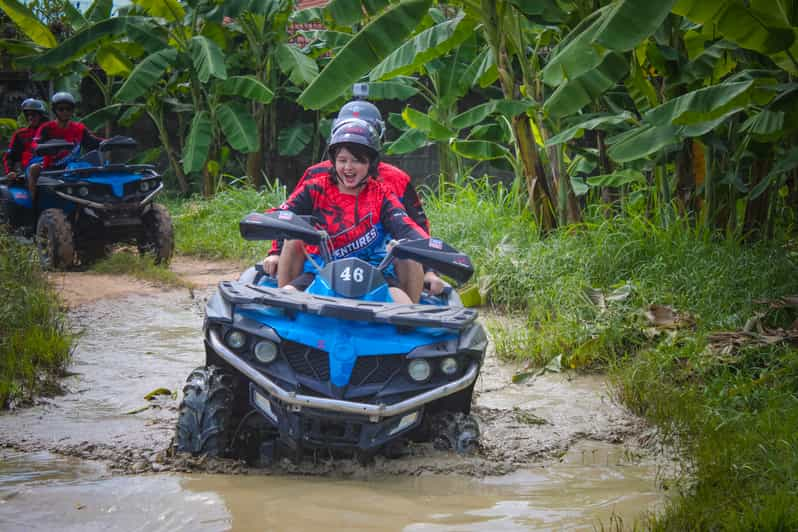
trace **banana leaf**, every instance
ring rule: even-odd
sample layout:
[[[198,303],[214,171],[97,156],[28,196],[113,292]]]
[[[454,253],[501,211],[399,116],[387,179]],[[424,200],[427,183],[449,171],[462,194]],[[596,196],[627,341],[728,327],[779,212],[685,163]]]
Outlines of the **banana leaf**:
[[[601,64],[585,73],[560,85],[546,101],[543,108],[551,117],[563,117],[577,112],[585,106],[594,101],[602,94],[614,86],[628,73],[628,63],[623,55],[614,52],[605,56]]]
[[[289,127],[281,129],[278,135],[278,151],[281,156],[285,156],[292,157],[297,155],[302,152],[312,139],[314,130],[313,124],[309,123],[296,123]]]
[[[133,0],[134,3],[144,8],[148,14],[156,18],[162,18],[170,22],[177,22],[182,21],[185,16],[185,11],[178,0]]]
[[[375,82],[369,82],[369,99],[374,100],[396,99],[401,100],[406,100],[418,93],[418,89],[410,84],[408,81],[402,81],[402,78],[397,78],[391,81]]]
[[[428,115],[407,106],[402,113],[402,117],[409,126],[422,131],[431,139],[436,141],[447,140],[455,136],[453,131]]]
[[[259,147],[257,125],[249,110],[242,105],[234,103],[222,103],[215,110],[218,123],[228,142],[235,150],[245,153],[251,153],[257,151]]]
[[[402,0],[385,11],[370,22],[348,42],[301,94],[297,100],[300,105],[310,109],[319,109],[334,101],[370,70],[394,51],[419,24],[431,4],[431,0]]]
[[[456,140],[450,144],[452,151],[461,156],[472,160],[481,161],[505,158],[512,159],[514,157],[510,150],[503,145],[495,142],[475,140]]]
[[[610,49],[623,52],[634,49],[643,41],[653,34],[661,25],[670,12],[676,0],[622,0],[615,3],[603,20],[603,21],[592,41]]]
[[[227,79],[227,72],[223,54],[221,50],[214,42],[207,38],[202,36],[193,36],[190,42],[191,59],[195,70],[200,81],[204,83],[208,81],[211,77],[215,77],[219,79]]]
[[[52,48],[56,46],[57,42],[55,37],[45,25],[41,23],[37,17],[25,6],[16,0],[0,0],[0,8],[22,31],[28,37],[35,43],[45,48]]]
[[[146,58],[134,68],[130,75],[114,96],[116,100],[127,102],[132,101],[148,93],[153,86],[158,82],[164,74],[167,68],[173,65],[177,59],[178,51],[172,48],[168,48],[152,54]]]
[[[409,153],[421,148],[429,144],[429,139],[425,133],[416,129],[408,129],[398,138],[387,146],[386,150],[386,154],[391,155],[399,155]]]
[[[584,130],[605,129],[599,126],[611,125],[615,125],[634,120],[634,115],[627,110],[619,114],[603,116],[593,118],[570,127],[547,140],[545,144],[546,147],[554,146],[568,141],[574,138],[581,138],[584,134]]]
[[[318,66],[314,60],[302,52],[296,45],[288,43],[281,43],[277,48],[276,54],[278,63],[282,72],[289,76],[292,83],[300,86],[308,84],[318,76]]]
[[[272,91],[258,79],[253,76],[232,76],[227,79],[217,83],[216,88],[218,94],[236,96],[266,104],[271,102],[274,95]]]
[[[451,122],[453,127],[458,130],[475,125],[481,122],[489,116],[495,113],[499,113],[508,117],[512,117],[525,112],[530,108],[534,106],[534,102],[527,100],[493,100],[476,106],[454,117]]]
[[[213,127],[210,115],[207,111],[199,111],[193,118],[190,130],[186,142],[183,153],[183,168],[185,173],[191,173],[202,169],[208,157],[208,154],[212,139]]]
[[[627,162],[642,158],[680,142],[680,135],[681,127],[672,125],[652,126],[647,123],[624,134],[623,140],[617,141],[608,149],[608,155],[617,162]]]
[[[95,58],[96,62],[100,65],[107,75],[114,76],[123,76],[129,74],[133,68],[133,64],[123,51],[116,47],[112,42],[99,48],[96,53]]]
[[[374,68],[369,75],[371,80],[390,79],[396,76],[418,72],[431,60],[444,55],[467,39],[472,36],[477,25],[477,21],[470,18],[465,18],[465,14],[461,12],[458,16],[425,30],[406,42]]]
[[[113,0],[94,0],[90,6],[86,10],[84,14],[85,18],[90,22],[98,22],[102,20],[107,19],[111,16],[111,12],[113,7]]]

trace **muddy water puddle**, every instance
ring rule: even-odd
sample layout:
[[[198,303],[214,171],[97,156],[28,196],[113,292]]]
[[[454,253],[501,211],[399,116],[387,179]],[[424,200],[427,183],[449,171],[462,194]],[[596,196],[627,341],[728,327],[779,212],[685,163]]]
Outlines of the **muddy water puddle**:
[[[350,460],[315,459],[296,464],[285,461],[270,470],[250,469],[240,463],[170,456],[169,451],[183,381],[190,370],[203,363],[201,302],[185,290],[102,299],[71,312],[72,325],[82,331],[62,396],[49,398],[32,407],[0,416],[0,530],[131,530],[316,529],[333,525],[355,529],[464,530],[593,528],[600,520],[606,525],[615,513],[627,523],[661,503],[664,495],[656,489],[657,461],[638,450],[630,453],[644,428],[633,416],[610,400],[602,378],[545,374],[519,385],[510,383],[514,368],[498,363],[490,353],[477,386],[474,413],[481,423],[482,445],[477,455],[464,457],[420,445],[410,447],[408,455],[395,461],[382,458],[365,468]],[[172,393],[146,400],[144,396],[160,387]]]
[[[457,475],[394,476],[366,470],[356,479],[270,475],[200,475],[158,474],[116,477],[98,463],[40,453],[28,454],[4,452],[0,469],[0,529],[7,531],[59,530],[63,531],[126,530],[168,531],[179,530],[343,530],[592,530],[621,521],[629,527],[647,511],[656,511],[663,497],[656,489],[653,464],[630,460],[622,445],[588,442],[577,445],[560,460],[522,469],[508,475],[479,478]]]

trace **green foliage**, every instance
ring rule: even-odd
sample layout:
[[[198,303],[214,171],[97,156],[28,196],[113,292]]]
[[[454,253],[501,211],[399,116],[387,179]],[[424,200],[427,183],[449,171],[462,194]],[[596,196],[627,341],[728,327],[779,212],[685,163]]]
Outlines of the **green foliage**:
[[[58,305],[58,299],[40,270],[35,256],[31,254],[31,248],[16,243],[0,229],[0,408],[29,400],[37,394],[51,390],[54,386],[55,378],[62,372],[70,358],[72,338],[67,328],[64,315]]]
[[[279,205],[285,198],[285,189],[275,184],[272,188],[257,191],[249,187],[228,186],[222,189],[210,201],[197,198],[186,200],[175,200],[168,205],[173,221],[175,232],[176,252],[211,258],[239,259],[251,263],[263,259],[267,253],[269,243],[247,242],[240,237],[238,223],[245,215],[255,211],[261,212]]]

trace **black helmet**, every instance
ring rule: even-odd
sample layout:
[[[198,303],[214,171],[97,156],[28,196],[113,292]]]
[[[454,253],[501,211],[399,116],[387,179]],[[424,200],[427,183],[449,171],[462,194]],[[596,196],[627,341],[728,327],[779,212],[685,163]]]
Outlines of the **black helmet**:
[[[331,161],[335,166],[335,156],[338,147],[345,146],[346,144],[364,147],[370,160],[369,175],[376,175],[379,161],[379,156],[381,149],[380,139],[374,127],[365,120],[357,119],[350,119],[341,123],[333,132],[328,144],[328,153]]]
[[[59,104],[70,104],[73,108],[76,104],[74,97],[68,92],[57,92],[52,96],[51,101],[51,105],[55,106]]]
[[[48,114],[44,103],[40,100],[32,98],[28,98],[23,101],[21,105],[21,109],[23,112],[28,111],[32,111],[37,112],[44,116]]]
[[[340,110],[337,117],[333,122],[332,129],[333,134],[344,123],[352,119],[358,119],[363,120],[370,124],[375,130],[379,139],[382,139],[385,129],[385,125],[379,110],[375,105],[367,101],[359,100],[354,100],[345,104]]]

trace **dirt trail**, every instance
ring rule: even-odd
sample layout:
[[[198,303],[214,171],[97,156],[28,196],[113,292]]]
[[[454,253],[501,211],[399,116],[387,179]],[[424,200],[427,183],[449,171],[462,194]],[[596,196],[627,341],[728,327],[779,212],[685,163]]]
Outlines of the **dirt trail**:
[[[0,446],[25,452],[44,451],[108,462],[114,471],[130,473],[172,471],[254,472],[239,462],[171,455],[169,450],[182,384],[189,371],[204,362],[201,328],[204,301],[220,280],[235,279],[243,268],[240,264],[177,257],[170,268],[197,288],[191,290],[167,288],[125,277],[72,272],[55,274],[53,279],[70,309],[70,320],[82,332],[74,357],[71,376],[65,379],[66,395],[41,399],[36,406],[0,415]],[[408,447],[408,455],[398,460],[378,459],[371,469],[386,474],[458,473],[473,476],[505,474],[541,460],[560,457],[579,441],[623,443],[636,449],[637,438],[647,430],[640,420],[609,399],[602,377],[564,374],[545,374],[518,385],[510,381],[516,368],[499,362],[491,349],[476,387],[474,412],[482,430],[481,449],[476,455],[466,457],[435,450],[430,444]],[[367,470],[351,460],[333,460],[326,455],[296,465],[286,460],[265,473],[288,472],[306,475],[361,476]],[[145,402],[144,395],[160,386],[173,393]]]

